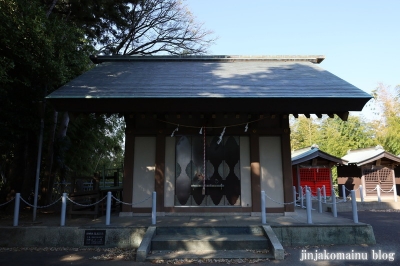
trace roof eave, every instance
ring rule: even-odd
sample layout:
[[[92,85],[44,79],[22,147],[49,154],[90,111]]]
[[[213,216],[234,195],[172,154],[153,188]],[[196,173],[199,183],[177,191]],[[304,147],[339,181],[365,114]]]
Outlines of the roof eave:
[[[358,162],[350,162],[354,164],[354,163],[358,166],[362,166],[376,161],[383,158],[386,158],[393,161],[396,164],[400,164],[400,158],[385,151],[374,156]]]
[[[322,151],[318,150],[316,150],[316,151],[300,158],[292,160],[292,165],[296,165],[319,157],[337,164],[347,164],[347,161],[342,159],[328,154]],[[300,156],[302,155],[297,155]]]

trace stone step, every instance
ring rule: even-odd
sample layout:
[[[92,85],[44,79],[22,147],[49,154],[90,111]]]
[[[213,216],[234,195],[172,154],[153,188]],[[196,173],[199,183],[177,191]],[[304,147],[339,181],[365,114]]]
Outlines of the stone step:
[[[268,249],[268,239],[262,235],[249,235],[241,234],[233,235],[228,235],[155,235],[151,242],[151,250],[235,250],[258,249]]]
[[[218,235],[232,235],[230,234],[237,235],[241,234],[248,235],[263,235],[264,232],[261,226],[228,226],[215,227],[205,226],[203,227],[157,227],[156,234],[159,235]]]
[[[147,256],[146,260],[166,260],[181,259],[193,260],[224,259],[272,259],[274,258],[273,254],[266,249],[261,250],[201,250],[183,251],[161,250],[152,251]]]

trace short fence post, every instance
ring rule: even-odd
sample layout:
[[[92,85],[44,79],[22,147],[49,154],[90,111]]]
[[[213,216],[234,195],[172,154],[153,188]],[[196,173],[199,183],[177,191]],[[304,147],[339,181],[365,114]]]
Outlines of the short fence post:
[[[304,208],[304,200],[303,189],[301,185],[299,188],[300,200],[301,204],[301,208]]]
[[[358,219],[357,204],[356,200],[355,191],[353,190],[351,190],[352,203],[352,207],[353,217],[354,223],[358,223]]]
[[[266,206],[265,191],[261,191],[261,210],[262,220],[262,224],[266,224]]]
[[[155,225],[156,223],[156,193],[157,192],[153,191],[152,196],[152,225]]]
[[[111,209],[111,195],[112,195],[110,191],[107,192],[107,196],[106,213],[106,225],[110,225],[110,221]]]
[[[296,193],[297,195],[296,191],[296,187],[294,186],[293,186],[293,200],[294,204],[293,204],[295,209],[296,206]]]
[[[62,202],[61,217],[61,221],[60,226],[65,226],[66,212],[67,197],[67,193],[63,193],[62,198]]]
[[[360,196],[361,202],[364,202],[364,198],[363,187],[362,185],[359,186]]]
[[[336,200],[336,196],[335,191],[336,190],[332,189],[332,208],[333,216],[336,217],[337,217],[337,211]]]
[[[311,192],[308,190],[306,190],[306,206],[307,218],[307,222],[308,224],[312,224],[311,209],[312,209],[311,202]]]
[[[376,186],[377,192],[378,202],[381,202],[381,195],[380,186],[378,185]]]
[[[396,203],[397,201],[397,190],[396,185],[393,185],[394,200]]]
[[[299,193],[299,204],[302,204],[301,203],[301,190],[302,190],[301,186],[298,187]],[[299,205],[299,206],[300,206],[301,205]]]
[[[346,189],[345,185],[342,185],[342,194],[344,202],[346,202]]]
[[[324,184],[322,187],[324,201],[325,204],[326,202],[326,188]]]
[[[319,188],[317,188],[318,205],[318,212],[321,213],[322,213],[322,208],[321,193],[321,189]]]
[[[19,215],[20,205],[20,193],[16,193],[15,198],[14,215],[13,226],[18,226]]]

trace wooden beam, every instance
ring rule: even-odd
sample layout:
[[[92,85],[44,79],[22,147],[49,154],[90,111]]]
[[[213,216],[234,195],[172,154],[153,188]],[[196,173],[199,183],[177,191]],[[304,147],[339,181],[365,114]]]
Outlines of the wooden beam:
[[[156,142],[156,156],[155,160],[156,165],[155,172],[155,188],[154,188],[157,194],[157,200],[156,207],[158,211],[163,212],[164,210],[164,193],[165,165],[165,153],[166,141],[165,136],[161,130],[160,131],[158,135],[157,133]]]
[[[251,185],[252,207],[252,212],[261,212],[261,195],[260,197],[261,191],[261,169],[260,165],[259,142],[259,136],[257,131],[250,133],[250,163],[251,163],[250,167],[251,173]]]
[[[312,161],[312,166],[316,166],[318,163],[318,159],[316,158],[315,157]]]
[[[281,148],[282,164],[283,184],[284,202],[292,202],[296,199],[293,199],[293,182],[292,169],[291,158],[290,135],[290,130],[284,132],[281,136]],[[294,208],[293,204],[287,204],[283,206],[285,212],[294,212]],[[289,128],[289,119],[283,121],[283,127]]]
[[[349,112],[345,112],[337,114],[343,121],[347,121],[348,120]]]
[[[133,115],[131,116],[125,117],[126,124],[125,135],[125,146],[124,167],[123,194],[123,198],[125,202],[132,202],[133,182],[134,156],[135,140],[135,135],[133,130],[134,124],[134,120]],[[123,204],[122,207],[122,212],[132,212],[132,206]]]

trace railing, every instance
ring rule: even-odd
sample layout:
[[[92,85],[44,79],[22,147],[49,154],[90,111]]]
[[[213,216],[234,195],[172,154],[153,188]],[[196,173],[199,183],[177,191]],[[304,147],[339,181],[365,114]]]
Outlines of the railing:
[[[152,224],[155,225],[156,223],[156,192],[153,192],[149,197],[145,198],[140,202],[132,203],[123,202],[117,198],[113,196],[111,192],[109,191],[106,196],[96,202],[88,204],[83,204],[76,202],[70,198],[69,198],[67,193],[63,193],[63,195],[51,204],[44,206],[36,206],[36,208],[42,209],[50,207],[58,203],[61,199],[61,217],[60,226],[65,226],[66,218],[66,214],[67,204],[68,200],[71,204],[77,205],[83,207],[90,207],[99,204],[105,200],[106,200],[106,225],[110,225],[111,209],[112,203],[111,205],[112,198],[119,203],[128,205],[133,206],[140,204],[152,198]],[[16,193],[15,197],[7,202],[0,204],[0,207],[4,206],[8,204],[15,200],[13,222],[13,226],[18,226],[19,218],[20,205],[20,201],[22,201],[27,205],[31,207],[35,207],[20,196],[20,193]]]

